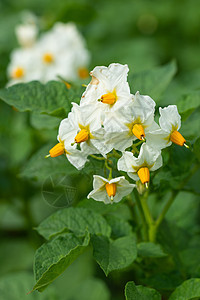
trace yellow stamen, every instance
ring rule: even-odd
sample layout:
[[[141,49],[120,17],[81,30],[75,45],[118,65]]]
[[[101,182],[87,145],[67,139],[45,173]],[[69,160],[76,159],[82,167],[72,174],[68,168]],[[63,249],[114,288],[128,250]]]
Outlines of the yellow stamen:
[[[89,136],[89,132],[85,129],[81,129],[79,133],[76,135],[75,140],[76,143],[80,143],[88,140]]]
[[[117,190],[116,183],[110,183],[112,184],[108,183],[107,183],[105,187],[106,187],[106,191],[109,197],[111,197],[111,200],[113,200],[113,198],[116,194],[116,188]]]
[[[65,151],[64,144],[65,143],[61,142],[57,144],[49,151],[49,155],[47,156],[48,158],[50,154],[51,157],[56,157],[61,155],[64,154]]]
[[[182,146],[184,145],[186,141],[184,137],[177,131],[175,129],[175,132],[174,130],[170,136],[170,140],[174,143],[178,145]]]
[[[132,129],[132,133],[140,140],[144,140],[145,136],[145,134],[143,126],[140,124],[135,124]]]
[[[54,60],[54,58],[52,54],[50,53],[45,53],[43,56],[43,62],[49,64],[53,62]]]
[[[115,97],[114,93],[108,93],[103,95],[102,94],[100,101],[103,103],[109,104],[111,105],[115,103],[116,101],[116,95]]]
[[[142,183],[143,184],[147,185],[145,184],[148,183],[150,179],[150,173],[148,168],[147,167],[143,167],[139,169],[137,173]]]
[[[84,68],[79,68],[78,70],[78,74],[81,79],[85,79],[89,77],[89,73],[88,69],[83,67]]]
[[[17,79],[22,78],[24,75],[24,69],[20,67],[16,68],[15,70],[13,70],[12,74],[12,78]]]

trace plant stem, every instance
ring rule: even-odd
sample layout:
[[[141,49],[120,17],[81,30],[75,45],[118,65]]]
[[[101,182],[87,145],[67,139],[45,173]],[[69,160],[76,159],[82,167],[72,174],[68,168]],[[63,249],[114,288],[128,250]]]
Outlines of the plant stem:
[[[108,178],[109,180],[112,179],[112,166],[111,168],[108,164],[108,160],[105,160],[105,165],[106,167],[109,171],[109,177]]]
[[[102,157],[98,157],[94,155],[89,155],[93,158],[99,160],[106,160],[106,158]]]
[[[139,194],[136,190],[137,189],[134,189],[134,193],[136,202],[139,212],[140,215],[142,220],[142,224],[144,232],[144,240],[147,241],[148,239],[148,229],[147,224],[143,210],[140,199]]]

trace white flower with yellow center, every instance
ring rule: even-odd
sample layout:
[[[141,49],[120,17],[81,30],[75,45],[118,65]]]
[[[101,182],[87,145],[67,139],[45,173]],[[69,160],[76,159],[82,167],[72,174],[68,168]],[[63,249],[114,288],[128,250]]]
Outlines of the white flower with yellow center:
[[[44,82],[55,79],[60,76],[69,81],[74,80],[81,76],[82,77],[86,77],[88,73],[86,68],[89,62],[90,58],[89,52],[85,47],[84,41],[74,25],[70,23],[68,24],[56,23],[51,30],[43,34],[36,44],[37,54],[37,59],[40,62],[41,76],[40,80]]]
[[[137,139],[141,140],[145,140],[146,134],[148,132],[159,128],[159,127],[154,120],[155,102],[148,96],[140,95],[138,91],[135,96],[132,97],[132,101],[126,106],[121,109],[115,113],[110,115],[104,122],[104,125],[108,142],[112,144],[113,148],[117,150],[124,151],[127,147],[131,146],[133,141]]]
[[[148,188],[148,184],[150,180],[150,171],[154,171],[158,169],[162,166],[162,160],[161,151],[157,150],[154,149],[150,147],[145,143],[140,147],[140,152],[138,157],[135,157],[132,152],[127,152],[129,151],[124,152],[122,157],[119,159],[118,164],[118,170],[128,172],[128,176],[136,181],[140,179],[143,185],[144,183]]]
[[[83,151],[77,150],[75,146],[69,146],[65,141],[61,140],[59,136],[58,135],[58,139],[59,143],[58,143],[51,149],[50,150],[48,155],[46,155],[46,158],[50,157],[54,158],[64,154],[72,165],[73,165],[79,170],[83,168],[87,160],[87,156]]]
[[[146,137],[147,144],[153,147],[158,149],[162,149],[169,146],[173,143],[177,144],[178,145],[188,147],[185,138],[180,134],[179,130],[181,126],[181,118],[178,112],[177,107],[176,105],[170,105],[167,107],[163,108],[159,108],[160,115],[159,122],[161,128],[154,131],[149,132]]]
[[[117,110],[125,105],[129,102],[131,97],[129,85],[127,81],[127,74],[129,70],[127,65],[123,65],[114,63],[107,67],[101,66],[96,67],[89,73],[92,77],[91,81],[87,87],[81,99],[80,106],[88,104],[93,105],[99,104],[98,105],[103,112],[112,112]]]
[[[17,83],[26,82],[39,79],[38,78],[38,74],[39,75],[37,66],[34,64],[36,53],[34,48],[27,48],[23,49],[18,49],[14,50],[11,54],[11,61],[7,69],[7,73],[9,80],[8,85],[16,84]]]
[[[131,184],[126,180],[124,176],[119,177],[109,180],[103,177],[94,174],[93,189],[88,195],[87,198],[92,198],[97,201],[101,201],[105,203],[106,204],[110,204],[119,202],[123,197],[131,193],[132,191],[136,186],[135,184]]]
[[[94,107],[91,110],[91,106],[87,106],[81,107],[74,103],[73,102],[73,107],[67,118],[61,121],[59,129],[58,138],[59,142],[55,147],[59,148],[52,148],[49,153],[51,157],[60,155],[64,153],[68,154],[67,152],[71,153],[72,155],[67,157],[71,163],[77,167],[80,163],[75,161],[74,157],[80,155],[79,159],[82,167],[85,163],[88,155],[95,154],[101,154],[104,156],[111,151],[111,146],[108,147],[105,143],[105,134],[104,130],[101,125],[100,114],[99,110]],[[58,155],[54,155],[55,151],[58,151]],[[51,150],[53,151],[51,155]]]

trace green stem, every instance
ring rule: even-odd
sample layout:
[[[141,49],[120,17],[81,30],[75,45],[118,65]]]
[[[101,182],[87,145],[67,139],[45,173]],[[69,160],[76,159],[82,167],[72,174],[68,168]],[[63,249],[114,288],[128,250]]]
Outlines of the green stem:
[[[175,190],[177,191],[173,191],[171,196],[164,207],[163,211],[161,213],[155,223],[157,229],[162,222],[167,212],[174,201],[179,191],[180,190]]]
[[[105,160],[105,165],[106,167],[109,171],[109,177],[108,178],[109,180],[112,179],[112,166],[111,168],[108,164],[108,160]]]
[[[165,216],[167,212],[173,203],[176,197],[179,192],[185,185],[193,175],[199,168],[199,165],[195,165],[192,169],[189,174],[182,182],[177,190],[173,190],[171,197],[169,199],[164,207],[164,208],[158,218],[155,223],[155,225],[153,229],[153,234],[154,234],[156,238],[156,235],[157,231]]]
[[[106,158],[102,157],[98,157],[94,155],[90,155],[91,157],[97,160],[106,160]]]
[[[139,211],[140,217],[141,215],[143,230],[144,236],[144,240],[147,241],[148,239],[148,229],[147,224],[143,210],[140,199],[138,192],[137,193],[136,189],[133,190],[134,192],[136,203]]]

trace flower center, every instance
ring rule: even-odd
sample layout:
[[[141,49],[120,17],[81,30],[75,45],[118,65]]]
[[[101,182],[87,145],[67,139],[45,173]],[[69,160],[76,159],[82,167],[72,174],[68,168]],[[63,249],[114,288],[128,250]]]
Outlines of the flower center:
[[[81,129],[78,133],[75,138],[75,142],[78,143],[80,143],[88,140],[89,138],[89,132],[85,129]]]
[[[145,134],[143,126],[140,124],[135,124],[132,129],[132,133],[140,140],[144,140],[145,136]]]
[[[148,168],[147,167],[143,167],[139,169],[137,173],[142,183],[143,184],[148,183],[150,179],[150,173]]]
[[[113,105],[115,103],[117,99],[116,100],[116,95],[113,93],[109,93],[102,95],[100,101],[103,103]]]
[[[54,58],[52,54],[50,53],[45,53],[43,56],[43,62],[47,64],[49,64],[53,62],[54,60]]]
[[[182,146],[184,145],[186,141],[182,135],[176,130],[175,131],[174,130],[170,136],[170,140],[174,143],[178,145]]]
[[[61,143],[57,143],[49,152],[50,156],[52,157],[56,157],[61,155],[65,153],[64,142],[59,142]]]
[[[81,68],[79,68],[78,71],[78,76],[82,79],[88,78],[89,77],[89,73],[87,68],[83,67]]]
[[[22,78],[24,75],[24,69],[20,67],[16,68],[12,73],[12,78],[17,79]]]
[[[116,190],[117,188],[116,183],[110,183],[112,184],[108,183],[107,183],[105,187],[106,187],[106,191],[109,197],[111,197],[111,200],[113,200],[113,198],[116,194]]]

